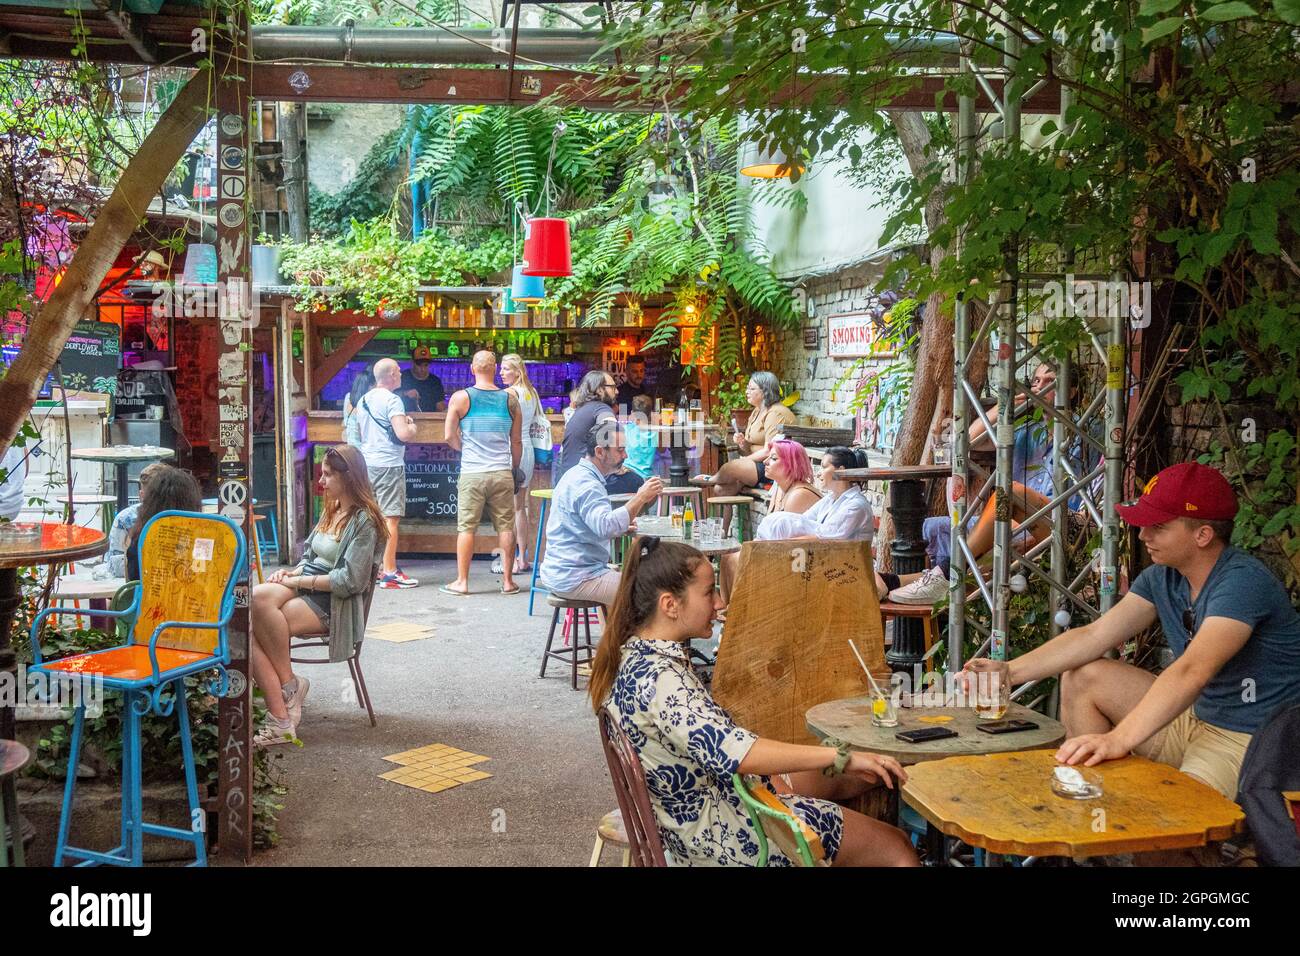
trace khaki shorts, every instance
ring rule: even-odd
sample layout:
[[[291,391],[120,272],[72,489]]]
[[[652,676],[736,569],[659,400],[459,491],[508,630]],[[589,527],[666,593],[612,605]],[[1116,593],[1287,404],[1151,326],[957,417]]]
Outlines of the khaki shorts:
[[[514,483],[511,470],[501,470],[489,472],[461,474],[458,483],[458,533],[475,532],[482,519],[483,511],[486,506],[494,530],[499,533],[514,530]]]
[[[406,507],[405,466],[394,466],[382,468],[367,468],[368,474],[381,514],[385,517],[404,517]]]
[[[1252,735],[1221,728],[1198,719],[1190,707],[1169,724],[1135,749],[1134,753],[1178,769],[1206,783],[1231,800],[1235,801],[1241,765]]]

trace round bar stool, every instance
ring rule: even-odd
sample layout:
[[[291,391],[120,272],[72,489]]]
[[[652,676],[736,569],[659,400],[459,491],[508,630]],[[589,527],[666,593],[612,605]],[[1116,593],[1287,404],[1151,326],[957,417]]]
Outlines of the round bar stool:
[[[581,614],[599,609],[604,605],[593,601],[562,597],[548,593],[547,602],[553,609],[552,618],[540,670],[539,677],[544,678],[548,661],[552,658],[571,664],[571,686],[577,691],[578,665],[592,663],[595,647],[591,640],[590,627],[590,614]],[[574,611],[572,640],[569,646],[552,650],[552,645],[561,614],[570,610]],[[580,643],[578,633],[578,623],[583,623],[585,640]],[[585,652],[585,657],[580,657],[581,652]]]
[[[540,503],[529,591],[528,615],[532,617],[536,593],[549,594],[549,590],[544,586],[539,585],[539,570],[541,563],[547,515],[548,505],[553,496],[553,489],[534,489],[529,492],[531,497],[538,499]]]
[[[622,847],[622,867],[630,867],[630,845],[620,809],[616,809],[603,816],[597,827],[597,834],[589,867],[599,866],[602,853],[606,843]]]
[[[694,486],[672,486],[663,488],[658,497],[658,515],[663,516],[671,513],[672,499],[693,499],[695,515],[703,516],[703,488]]]
[[[753,503],[753,498],[744,495],[734,496],[712,496],[707,501],[710,516],[719,516],[723,518],[725,527],[734,528],[736,539],[742,543],[746,540],[746,532],[749,521],[749,508]]]

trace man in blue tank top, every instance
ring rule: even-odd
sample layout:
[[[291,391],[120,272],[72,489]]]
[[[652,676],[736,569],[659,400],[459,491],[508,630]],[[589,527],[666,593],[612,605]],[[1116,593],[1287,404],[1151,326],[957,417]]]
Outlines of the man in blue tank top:
[[[491,351],[479,351],[473,356],[471,367],[475,380],[474,386],[456,392],[448,403],[445,427],[445,442],[461,452],[458,495],[457,579],[439,589],[444,593],[462,596],[468,593],[468,576],[473,555],[475,534],[486,506],[497,535],[500,554],[514,555],[514,497],[522,452],[521,433],[522,414],[517,401],[511,392],[495,385],[497,362]],[[521,590],[512,580],[513,561],[503,561],[502,593],[517,594]]]

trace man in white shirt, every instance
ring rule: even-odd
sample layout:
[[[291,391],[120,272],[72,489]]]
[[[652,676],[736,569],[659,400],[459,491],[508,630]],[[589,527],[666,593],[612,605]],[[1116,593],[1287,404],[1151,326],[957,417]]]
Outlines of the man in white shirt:
[[[396,392],[401,382],[401,369],[396,361],[386,358],[378,361],[373,368],[376,385],[363,396],[359,404],[357,418],[361,442],[360,449],[366,460],[368,474],[387,527],[388,534],[378,586],[387,589],[411,588],[419,585],[397,567],[399,523],[406,510],[404,445],[416,439],[416,427]]]
[[[16,519],[23,506],[23,488],[27,470],[26,461],[27,447],[11,444],[0,462],[0,520],[12,521]]]

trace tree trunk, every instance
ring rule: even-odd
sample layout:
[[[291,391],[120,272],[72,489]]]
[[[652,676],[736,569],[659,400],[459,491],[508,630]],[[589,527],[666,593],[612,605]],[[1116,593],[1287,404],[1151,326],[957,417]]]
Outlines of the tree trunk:
[[[161,117],[121,176],[67,268],[62,281],[31,319],[20,351],[0,385],[0,451],[6,451],[37,398],[40,387],[57,360],[71,331],[89,310],[95,295],[121,250],[139,226],[143,212],[207,120],[213,79],[210,68],[195,73]]]

